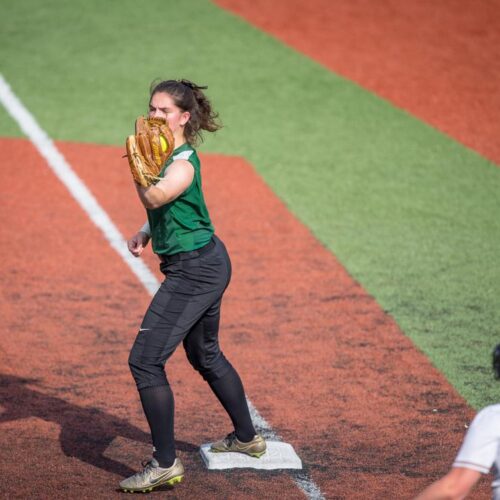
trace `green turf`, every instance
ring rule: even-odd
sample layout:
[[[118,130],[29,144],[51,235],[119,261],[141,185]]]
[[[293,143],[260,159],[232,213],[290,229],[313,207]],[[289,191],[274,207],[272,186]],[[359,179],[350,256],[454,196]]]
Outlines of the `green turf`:
[[[235,17],[202,0],[178,1],[150,0],[146,9],[129,0],[98,1],[26,0],[19,2],[3,2],[0,23],[0,69],[21,99],[54,139],[122,145],[137,114],[145,110],[148,85],[156,77],[187,77],[209,85],[209,93],[226,127],[205,143],[203,151],[241,155],[248,159],[286,204],[298,216],[395,319],[408,336],[422,349],[474,407],[497,400],[498,390],[487,367],[491,348],[500,338],[498,249],[500,245],[500,170],[476,154],[355,85],[344,80]],[[18,129],[0,110],[0,135],[18,136]]]

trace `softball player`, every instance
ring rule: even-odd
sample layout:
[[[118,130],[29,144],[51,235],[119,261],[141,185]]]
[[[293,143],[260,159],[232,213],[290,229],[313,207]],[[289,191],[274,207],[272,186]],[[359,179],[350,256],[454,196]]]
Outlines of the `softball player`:
[[[466,497],[478,481],[482,474],[487,474],[493,467],[495,472],[495,478],[492,484],[492,500],[500,500],[500,403],[483,408],[475,417],[467,432],[461,447],[449,473],[432,484],[419,495],[415,500],[462,499]],[[493,366],[496,378],[500,378],[500,343],[493,352]]]
[[[143,470],[122,481],[119,487],[128,492],[140,491],[145,492],[164,484],[172,485],[182,480],[185,471],[174,451],[174,398],[163,367],[181,341],[190,363],[204,378],[229,415],[234,426],[234,432],[212,446],[212,452],[240,452],[259,458],[266,450],[265,440],[254,430],[240,376],[219,349],[218,335],[221,301],[231,276],[231,263],[224,244],[215,234],[203,196],[199,158],[193,146],[201,136],[202,130],[213,132],[220,128],[210,103],[200,87],[187,80],[167,80],[156,85],[151,91],[149,105],[149,117],[166,118],[174,137],[175,147],[173,154],[164,166],[158,183],[147,188],[135,183],[139,198],[147,211],[148,221],[142,229],[128,241],[129,250],[135,256],[139,256],[151,238],[153,251],[161,258],[160,270],[167,276],[152,301],[145,315],[129,357],[129,365],[137,386],[144,412],[150,427],[154,447],[153,458],[145,465]]]

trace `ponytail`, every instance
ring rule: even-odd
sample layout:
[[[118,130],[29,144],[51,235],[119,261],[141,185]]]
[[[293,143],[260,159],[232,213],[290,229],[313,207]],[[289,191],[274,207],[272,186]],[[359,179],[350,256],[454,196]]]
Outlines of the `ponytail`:
[[[175,104],[181,109],[190,113],[190,120],[185,124],[184,133],[187,142],[192,145],[196,145],[203,141],[202,131],[214,132],[223,127],[218,118],[218,114],[213,110],[210,102],[203,91],[207,89],[207,86],[200,86],[189,80],[183,79],[179,80],[167,80],[152,84],[150,90],[150,100],[157,92],[164,92],[171,96]]]

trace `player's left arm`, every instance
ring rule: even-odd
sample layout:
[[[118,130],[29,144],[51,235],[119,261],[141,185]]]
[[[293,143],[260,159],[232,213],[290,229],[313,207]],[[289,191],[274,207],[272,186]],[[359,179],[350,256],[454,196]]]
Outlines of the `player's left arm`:
[[[481,476],[481,472],[463,467],[453,467],[445,476],[433,483],[417,496],[414,500],[460,500],[466,498]]]
[[[164,177],[158,183],[148,187],[144,187],[136,183],[135,184],[140,199],[145,208],[150,209],[155,209],[173,201],[183,193],[191,184],[194,178],[194,168],[191,163],[185,160],[175,160],[167,169]]]

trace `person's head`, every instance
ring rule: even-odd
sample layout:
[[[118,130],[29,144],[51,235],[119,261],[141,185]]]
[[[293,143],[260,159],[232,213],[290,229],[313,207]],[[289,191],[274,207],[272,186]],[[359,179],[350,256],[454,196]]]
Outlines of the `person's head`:
[[[492,354],[492,365],[495,376],[496,379],[500,379],[500,344],[499,344],[495,346],[495,347]]]
[[[167,80],[152,84],[150,90],[149,117],[162,117],[166,119],[174,135],[178,140],[182,138],[191,145],[195,145],[203,140],[202,133],[203,129],[212,133],[222,127],[217,118],[218,114],[213,111],[210,102],[202,91],[208,87],[199,86],[188,80]]]

